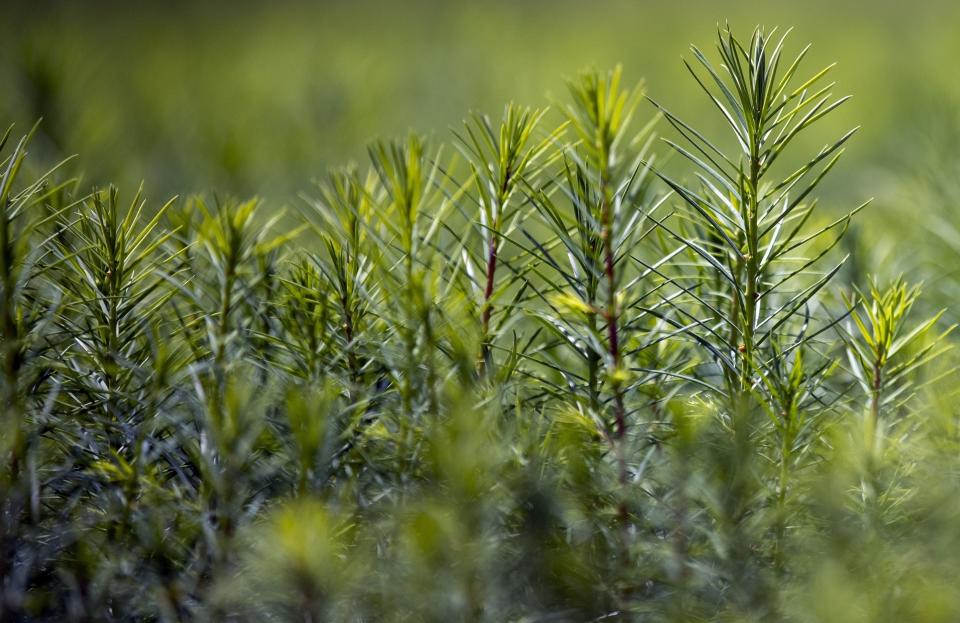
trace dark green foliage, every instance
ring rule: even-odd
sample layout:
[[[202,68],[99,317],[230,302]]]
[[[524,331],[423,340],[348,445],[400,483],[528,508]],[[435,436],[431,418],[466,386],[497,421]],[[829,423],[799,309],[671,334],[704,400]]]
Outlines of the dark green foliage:
[[[642,88],[623,89],[620,70],[584,73],[569,83],[571,98],[554,124],[549,113],[508,105],[498,122],[476,113],[457,131],[451,155],[416,135],[370,145],[368,171],[355,166],[330,172],[306,198],[297,224],[257,200],[195,198],[154,206],[137,193],[128,203],[116,188],[86,194],[54,172],[31,178],[23,169],[29,135],[5,155],[0,193],[0,343],[2,385],[0,621],[430,621],[953,620],[960,610],[949,584],[960,557],[955,537],[957,421],[949,399],[923,400],[921,389],[949,377],[940,369],[951,344],[938,314],[920,322],[910,314],[920,292],[903,281],[847,295],[832,281],[843,263],[835,250],[857,211],[815,211],[817,185],[835,165],[852,130],[813,154],[793,154],[794,139],[843,102],[821,85],[827,69],[803,78],[802,56],[787,58],[783,38],[757,29],[747,43],[718,32],[719,65],[694,47],[699,69],[687,66],[732,134],[717,143],[660,105],[645,109]],[[661,165],[652,128],[664,118],[674,162]]]

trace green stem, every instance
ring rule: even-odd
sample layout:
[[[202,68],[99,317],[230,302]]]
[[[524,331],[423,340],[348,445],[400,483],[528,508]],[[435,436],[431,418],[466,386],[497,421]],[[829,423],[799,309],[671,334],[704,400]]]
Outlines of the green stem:
[[[868,413],[867,412],[866,428],[865,433],[869,459],[872,463],[877,457],[879,450],[879,433],[878,435],[880,412],[880,406],[882,395],[883,372],[881,363],[876,362],[873,367],[873,372]]]
[[[791,434],[787,420],[787,414],[783,414],[786,428],[782,431],[777,501],[777,521],[775,551],[778,566],[782,566],[783,550],[786,528],[787,515],[786,511],[787,489],[789,477],[789,464],[791,457],[791,447],[792,443]]]
[[[753,370],[755,363],[755,326],[759,296],[757,288],[759,265],[758,214],[759,171],[760,167],[758,141],[754,140],[751,149],[750,175],[746,207],[747,211],[745,216],[747,251],[745,259],[746,278],[744,315],[742,319],[742,358],[741,362],[739,396],[742,408],[748,408],[748,398],[752,388]]]

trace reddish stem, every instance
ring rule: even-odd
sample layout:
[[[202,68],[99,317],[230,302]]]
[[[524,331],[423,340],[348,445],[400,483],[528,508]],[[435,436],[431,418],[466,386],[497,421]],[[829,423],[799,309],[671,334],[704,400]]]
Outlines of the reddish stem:
[[[492,313],[491,299],[493,294],[495,282],[495,276],[497,265],[497,251],[498,237],[492,231],[488,249],[486,280],[486,284],[484,294],[484,300],[481,321],[482,350],[479,363],[480,370],[483,371],[490,354],[490,346],[488,338],[489,330],[489,325]]]

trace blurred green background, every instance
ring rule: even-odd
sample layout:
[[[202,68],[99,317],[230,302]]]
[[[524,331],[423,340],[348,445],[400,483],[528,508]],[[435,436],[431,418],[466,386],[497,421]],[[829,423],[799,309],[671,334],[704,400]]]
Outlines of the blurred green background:
[[[507,100],[539,106],[564,93],[564,78],[587,66],[605,68],[621,62],[630,81],[646,80],[648,94],[703,125],[716,115],[681,65],[690,43],[711,47],[718,22],[728,22],[746,36],[755,25],[794,27],[793,50],[812,42],[807,69],[837,61],[835,93],[856,96],[807,140],[823,144],[851,125],[864,125],[844,163],[828,183],[827,196],[846,203],[874,195],[887,205],[897,201],[889,173],[911,167],[941,149],[955,149],[960,85],[955,64],[960,57],[960,3],[934,0],[902,1],[717,2],[697,0],[650,2],[620,0],[568,1],[401,2],[354,0],[341,2],[185,3],[38,2],[8,5],[0,30],[0,77],[4,86],[0,118],[23,125],[43,116],[42,157],[77,153],[84,178],[92,185],[112,181],[128,186],[144,179],[151,195],[213,190],[289,202],[329,166],[362,158],[369,139],[419,130],[442,142],[470,109],[496,113]]]

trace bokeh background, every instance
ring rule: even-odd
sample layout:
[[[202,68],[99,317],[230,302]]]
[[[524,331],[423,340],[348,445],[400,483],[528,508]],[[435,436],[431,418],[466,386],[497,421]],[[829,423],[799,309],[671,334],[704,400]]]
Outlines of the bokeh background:
[[[605,69],[622,63],[627,81],[643,81],[649,95],[702,128],[721,130],[723,121],[682,66],[691,44],[711,48],[718,25],[728,23],[745,38],[755,26],[791,28],[792,52],[812,44],[805,65],[808,71],[833,63],[834,94],[854,97],[800,140],[798,153],[818,149],[852,127],[862,126],[841,163],[819,189],[825,214],[841,214],[868,199],[874,200],[847,237],[848,282],[868,274],[886,280],[902,273],[925,286],[930,307],[950,307],[960,292],[960,131],[960,3],[947,0],[828,0],[788,1],[496,0],[465,2],[358,0],[311,2],[139,2],[35,0],[5,5],[0,30],[1,121],[25,126],[42,117],[41,135],[32,148],[37,163],[76,154],[72,169],[89,187],[114,183],[127,190],[143,182],[150,197],[204,192],[243,197],[258,195],[277,208],[302,205],[301,197],[328,168],[364,159],[371,139],[419,131],[436,143],[450,143],[451,132],[472,110],[497,114],[507,101],[540,107],[566,97],[566,78],[585,68]],[[640,110],[653,117],[652,104]]]
[[[166,194],[211,190],[290,201],[327,167],[363,157],[367,141],[416,129],[442,142],[470,109],[496,113],[508,99],[540,107],[565,94],[564,78],[585,67],[607,68],[621,62],[630,81],[645,80],[649,95],[703,124],[715,115],[681,65],[690,43],[711,47],[717,24],[727,21],[746,36],[755,25],[793,27],[794,50],[812,42],[808,68],[836,61],[836,93],[856,96],[810,142],[825,142],[852,125],[864,126],[842,166],[829,182],[827,195],[847,202],[872,196],[884,203],[893,202],[899,176],[921,168],[940,150],[955,150],[960,106],[960,3],[943,0],[756,2],[597,0],[486,0],[482,2],[392,1],[192,3],[188,2],[33,2],[8,5],[0,29],[1,121],[28,124],[41,116],[44,158],[79,153],[78,168],[91,184],[146,182],[148,192]]]

